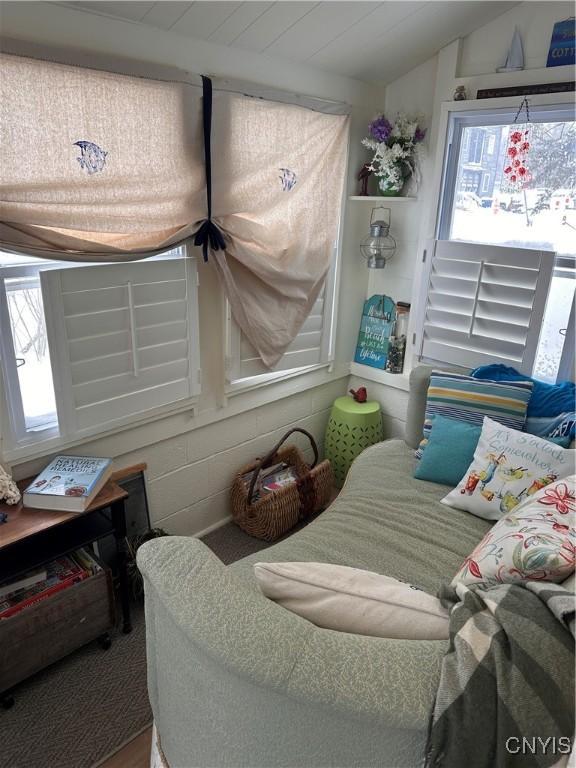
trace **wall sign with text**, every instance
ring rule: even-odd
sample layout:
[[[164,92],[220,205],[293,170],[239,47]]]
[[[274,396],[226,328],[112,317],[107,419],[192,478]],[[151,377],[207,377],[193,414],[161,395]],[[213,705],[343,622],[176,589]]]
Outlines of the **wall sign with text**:
[[[547,62],[547,67],[570,65],[575,65],[575,17],[570,18],[554,24]]]
[[[374,295],[364,303],[363,311],[355,355],[354,362],[384,370],[386,366],[390,335],[396,318],[395,302],[389,297],[385,295]]]

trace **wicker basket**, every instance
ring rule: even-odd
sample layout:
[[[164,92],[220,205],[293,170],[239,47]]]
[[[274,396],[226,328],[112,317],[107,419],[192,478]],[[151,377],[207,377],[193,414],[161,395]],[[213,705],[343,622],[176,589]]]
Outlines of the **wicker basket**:
[[[236,523],[251,536],[269,541],[274,541],[313,513],[327,506],[330,499],[333,485],[333,476],[330,462],[325,460],[318,464],[318,448],[312,435],[305,430],[298,428],[292,428],[283,437],[263,459],[258,459],[242,468],[236,476],[232,489],[232,516]],[[295,469],[297,481],[267,494],[251,503],[254,488],[261,470],[278,462],[284,462]],[[307,436],[312,446],[315,460],[311,466],[307,465],[299,449],[292,445],[281,447],[293,432],[300,432]],[[242,476],[252,470],[253,474],[249,490]]]

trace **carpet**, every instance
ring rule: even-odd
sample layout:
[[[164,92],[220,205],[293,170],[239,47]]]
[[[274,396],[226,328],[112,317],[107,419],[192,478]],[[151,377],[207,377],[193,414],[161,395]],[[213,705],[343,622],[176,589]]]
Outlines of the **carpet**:
[[[0,710],[0,768],[90,768],[117,750],[151,723],[152,715],[148,701],[146,681],[145,626],[143,605],[133,605],[133,631],[128,635],[123,635],[118,627],[112,634],[112,647],[105,652],[94,641],[18,685],[15,691],[15,704],[11,710]],[[227,564],[266,547],[268,543],[250,537],[231,522],[205,536],[204,542]]]

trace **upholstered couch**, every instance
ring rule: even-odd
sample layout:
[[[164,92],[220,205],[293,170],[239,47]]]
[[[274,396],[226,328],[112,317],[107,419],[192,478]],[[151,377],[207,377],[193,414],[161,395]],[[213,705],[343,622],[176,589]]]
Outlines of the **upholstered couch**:
[[[440,584],[449,580],[489,527],[488,522],[439,503],[449,488],[413,479],[413,450],[421,436],[429,369],[421,367],[412,372],[406,440],[389,440],[367,449],[354,463],[339,497],[317,520],[281,543],[227,567],[199,540],[174,536],[147,543],[139,550],[138,563],[145,580],[149,694],[161,746],[170,768],[198,767],[347,766],[390,768],[421,765],[429,719],[447,641],[398,640],[374,638],[320,629],[261,595],[251,567],[258,561],[317,561],[348,565],[404,579],[435,595]]]

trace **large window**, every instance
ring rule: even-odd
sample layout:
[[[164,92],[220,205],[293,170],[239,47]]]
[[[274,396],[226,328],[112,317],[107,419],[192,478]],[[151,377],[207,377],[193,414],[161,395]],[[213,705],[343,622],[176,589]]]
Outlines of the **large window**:
[[[196,267],[194,259],[184,257],[183,248],[161,257],[138,262],[80,266],[0,253],[0,322],[2,330],[0,352],[8,427],[4,447],[7,455],[15,455],[41,443],[47,450],[135,422],[195,396],[200,387]]]
[[[576,280],[576,123],[573,106],[531,108],[529,124],[514,123],[516,108],[452,113],[449,127],[438,229],[438,240],[496,246],[520,253],[524,248],[556,254],[554,268],[546,285],[539,284],[539,291],[546,290],[547,301],[538,318],[531,317],[532,324],[537,320],[540,326],[539,342],[533,356],[532,372],[548,382],[570,375],[574,357],[572,334]],[[510,134],[519,128],[527,130],[530,145],[526,163],[531,177],[521,190],[511,185],[505,171]],[[504,302],[514,305],[512,284],[508,295],[502,297]]]

